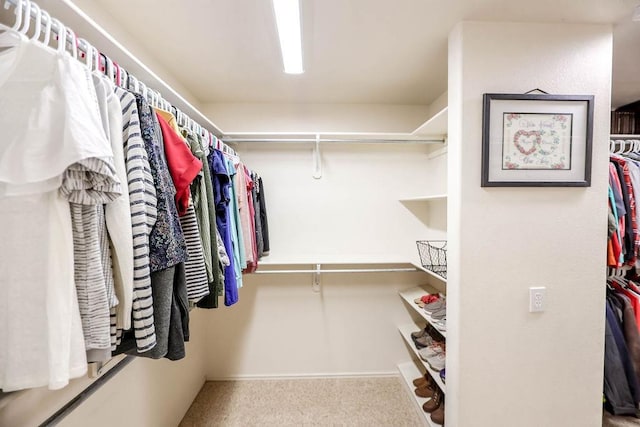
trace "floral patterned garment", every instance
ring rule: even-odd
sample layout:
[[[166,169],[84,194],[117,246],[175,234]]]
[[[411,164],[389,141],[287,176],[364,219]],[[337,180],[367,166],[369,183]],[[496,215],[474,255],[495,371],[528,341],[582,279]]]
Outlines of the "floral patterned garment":
[[[184,237],[175,203],[175,195],[176,191],[169,172],[163,153],[162,143],[156,116],[145,99],[140,94],[135,94],[139,113],[141,130],[146,149],[157,194],[157,220],[150,234],[150,267],[152,272],[163,270],[187,260],[188,256]]]

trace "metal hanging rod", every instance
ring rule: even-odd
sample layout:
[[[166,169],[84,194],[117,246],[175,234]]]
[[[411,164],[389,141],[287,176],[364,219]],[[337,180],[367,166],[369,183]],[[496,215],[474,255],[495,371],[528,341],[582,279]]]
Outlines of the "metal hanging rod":
[[[319,138],[321,139],[302,137],[304,138],[235,138],[223,137],[222,141],[226,143],[256,142],[275,143],[314,143],[319,142],[342,143],[358,143],[369,144],[373,143],[390,144],[424,144],[445,143],[445,138],[435,139],[387,139],[365,138]]]
[[[640,135],[636,134],[611,134],[609,139],[618,140],[636,140],[640,139]]]
[[[421,271],[415,268],[371,268],[369,269],[330,269],[326,270],[318,269],[296,270],[269,270],[257,271],[252,274],[312,274],[335,273],[386,273],[409,272],[416,272]]]

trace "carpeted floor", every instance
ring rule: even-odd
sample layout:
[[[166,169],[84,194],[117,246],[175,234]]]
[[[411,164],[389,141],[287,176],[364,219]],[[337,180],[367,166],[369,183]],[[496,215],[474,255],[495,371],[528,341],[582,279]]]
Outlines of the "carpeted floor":
[[[241,426],[356,426],[377,427],[390,426],[397,427],[422,425],[415,408],[400,378],[391,377],[371,378],[315,379],[223,381],[209,382],[205,384],[181,422],[180,427]]]
[[[602,427],[636,427],[640,426],[640,419],[635,418],[631,417],[626,417],[614,416],[605,411],[604,411]]]

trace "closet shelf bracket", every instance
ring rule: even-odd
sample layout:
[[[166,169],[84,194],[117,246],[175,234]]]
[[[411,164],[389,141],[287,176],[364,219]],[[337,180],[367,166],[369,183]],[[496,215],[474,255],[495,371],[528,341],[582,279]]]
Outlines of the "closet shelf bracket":
[[[321,264],[316,264],[316,269],[314,274],[313,275],[312,291],[319,293],[320,291],[321,279],[321,275],[322,271],[321,268]]]
[[[314,167],[313,176],[314,179],[318,179],[322,178],[322,162],[320,148],[320,134],[316,134],[316,136],[313,154],[313,163]]]
[[[430,152],[427,157],[430,159],[436,158],[441,156],[447,153],[448,151],[448,138],[444,137],[443,143],[441,147]]]

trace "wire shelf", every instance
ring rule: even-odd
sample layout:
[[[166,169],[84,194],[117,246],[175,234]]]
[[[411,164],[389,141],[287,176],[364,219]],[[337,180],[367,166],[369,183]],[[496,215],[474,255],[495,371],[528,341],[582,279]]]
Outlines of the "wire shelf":
[[[447,259],[446,255],[447,249],[447,240],[422,240],[416,242],[422,266],[426,269],[431,271],[436,274],[445,279],[447,278]]]

